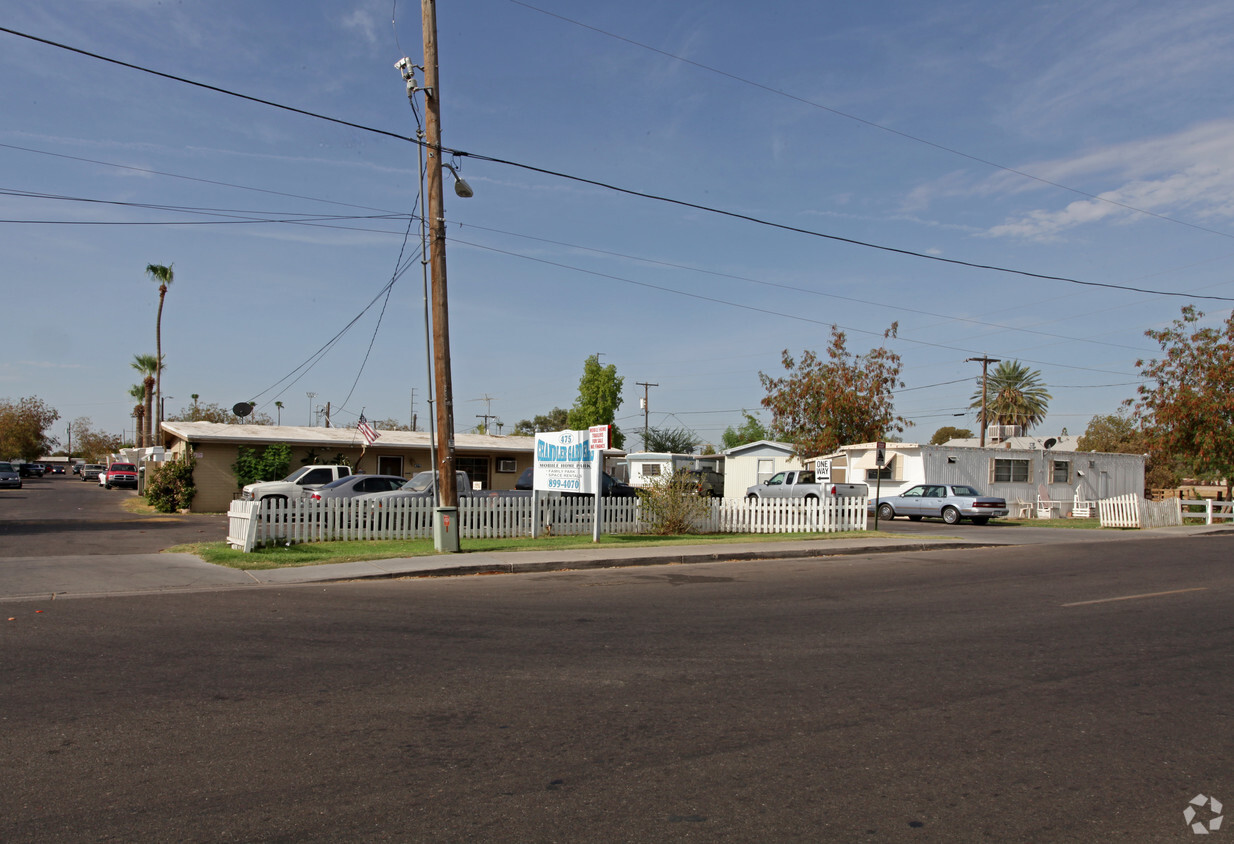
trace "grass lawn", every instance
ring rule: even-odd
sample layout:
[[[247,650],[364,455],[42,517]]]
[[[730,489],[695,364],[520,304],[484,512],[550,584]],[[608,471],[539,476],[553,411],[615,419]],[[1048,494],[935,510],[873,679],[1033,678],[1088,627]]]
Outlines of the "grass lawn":
[[[230,548],[225,542],[187,544],[166,549],[170,552],[194,554],[209,562],[234,568],[252,570],[433,555],[437,553],[431,538],[422,540],[329,542],[266,546],[247,554]],[[590,535],[511,539],[466,539],[461,542],[462,554],[503,551],[563,550],[604,547],[617,548],[725,544],[744,542],[822,541],[857,538],[882,535],[869,531],[825,534],[811,533],[785,534],[732,534],[686,535],[664,537],[637,535],[602,535],[599,543],[592,543]]]

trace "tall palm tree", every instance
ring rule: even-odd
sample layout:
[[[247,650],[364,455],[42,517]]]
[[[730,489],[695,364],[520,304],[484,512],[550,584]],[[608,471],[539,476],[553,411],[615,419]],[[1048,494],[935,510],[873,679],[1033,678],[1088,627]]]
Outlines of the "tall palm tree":
[[[162,369],[158,364],[158,358],[153,354],[135,355],[130,365],[143,375],[145,429],[144,436],[146,446],[152,446],[154,442],[154,412],[153,403],[158,371]]]
[[[147,264],[146,271],[149,277],[159,285],[159,302],[156,323],[156,359],[161,362],[163,358],[161,350],[161,318],[167,289],[174,281],[173,265],[165,265]],[[155,396],[159,412],[158,422],[162,422],[161,383],[161,365],[155,375]]]
[[[132,415],[135,420],[135,428],[134,445],[138,448],[143,448],[145,444],[144,437],[144,417],[145,409],[144,405],[145,389],[144,384],[135,384],[129,390],[129,395],[138,402],[133,411]]]
[[[1032,370],[1018,361],[1002,361],[990,375],[984,389],[985,399],[985,413],[982,417],[983,391],[980,382],[969,407],[977,411],[978,421],[984,427],[990,424],[1005,425],[1019,425],[1026,434],[1030,427],[1040,424],[1046,416],[1049,402],[1052,397],[1046,390],[1039,370]]]

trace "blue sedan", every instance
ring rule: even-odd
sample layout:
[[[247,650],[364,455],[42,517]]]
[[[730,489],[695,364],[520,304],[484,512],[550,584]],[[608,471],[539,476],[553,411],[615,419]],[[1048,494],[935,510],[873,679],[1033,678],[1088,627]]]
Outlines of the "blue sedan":
[[[1004,498],[985,496],[972,487],[966,485],[922,484],[910,488],[900,495],[870,499],[867,510],[872,514],[876,512],[880,520],[889,520],[901,515],[915,521],[928,517],[941,519],[948,524],[957,524],[964,518],[970,519],[974,524],[984,525],[992,518],[1003,517],[1009,513]]]

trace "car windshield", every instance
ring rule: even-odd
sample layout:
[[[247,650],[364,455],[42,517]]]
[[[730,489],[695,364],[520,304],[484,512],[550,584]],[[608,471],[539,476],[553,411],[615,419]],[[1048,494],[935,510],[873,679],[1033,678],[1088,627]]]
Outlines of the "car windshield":
[[[322,486],[321,489],[331,489],[346,485],[351,482],[356,481],[358,477],[364,477],[362,476],[347,476],[330,482]]]
[[[427,471],[416,474],[403,485],[400,489],[411,491],[420,492],[429,489],[432,483],[433,473]]]
[[[974,488],[967,486],[953,486],[952,491],[953,495],[960,496],[980,497],[980,493]]]
[[[12,472],[13,468],[11,464],[7,462],[0,462],[0,471],[7,472]]]
[[[136,468],[133,464],[121,463],[111,465],[111,471],[135,472]]]

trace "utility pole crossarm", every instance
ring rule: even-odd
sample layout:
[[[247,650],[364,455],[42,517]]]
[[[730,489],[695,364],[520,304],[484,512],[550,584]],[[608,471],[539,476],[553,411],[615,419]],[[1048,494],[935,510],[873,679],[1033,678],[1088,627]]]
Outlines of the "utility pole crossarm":
[[[988,426],[987,415],[987,368],[990,363],[996,363],[1001,362],[1000,359],[994,359],[987,356],[977,358],[970,358],[965,362],[978,362],[982,363],[982,406],[979,421],[981,430],[980,439],[980,446],[985,448],[986,432]]]

